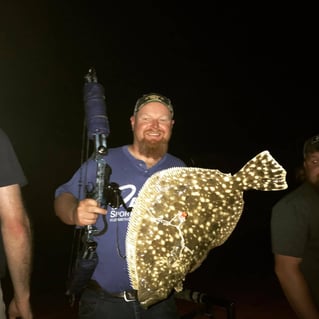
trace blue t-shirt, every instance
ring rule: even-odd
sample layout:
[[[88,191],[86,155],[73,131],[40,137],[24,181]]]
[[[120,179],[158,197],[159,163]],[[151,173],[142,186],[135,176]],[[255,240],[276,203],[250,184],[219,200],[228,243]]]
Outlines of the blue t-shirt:
[[[107,230],[105,234],[95,237],[97,244],[97,253],[99,258],[99,262],[92,277],[95,280],[107,291],[113,293],[131,289],[125,252],[125,241],[130,214],[122,205],[117,209],[108,206],[108,212],[106,216],[107,222]],[[127,207],[133,207],[135,201],[141,188],[147,179],[153,174],[161,170],[173,167],[182,167],[186,166],[184,162],[178,158],[168,153],[155,165],[151,168],[147,168],[144,162],[135,158],[130,154],[127,145],[121,147],[108,149],[108,153],[104,158],[105,162],[111,167],[110,183],[114,182],[118,184],[123,199]],[[64,192],[72,193],[76,198],[81,199],[86,196],[86,187],[91,190],[96,182],[97,163],[92,158],[80,167],[69,181],[58,188],[55,193],[56,197]],[[101,215],[96,224],[97,230],[102,230],[105,226]]]

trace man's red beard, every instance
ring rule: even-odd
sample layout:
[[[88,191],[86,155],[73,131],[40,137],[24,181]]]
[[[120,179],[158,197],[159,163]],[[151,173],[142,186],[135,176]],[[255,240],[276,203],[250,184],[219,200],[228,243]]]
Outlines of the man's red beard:
[[[168,141],[164,140],[163,139],[159,141],[149,140],[144,139],[138,144],[139,146],[139,151],[146,156],[155,158],[160,157],[161,157],[167,152],[168,146]]]

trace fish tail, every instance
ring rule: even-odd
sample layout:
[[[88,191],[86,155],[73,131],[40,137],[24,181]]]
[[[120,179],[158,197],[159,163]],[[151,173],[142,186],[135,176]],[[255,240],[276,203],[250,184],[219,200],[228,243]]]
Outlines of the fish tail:
[[[271,155],[268,151],[263,151],[257,155],[245,164],[233,177],[243,190],[253,189],[257,190],[268,191],[285,190],[288,186],[286,180],[286,171]]]

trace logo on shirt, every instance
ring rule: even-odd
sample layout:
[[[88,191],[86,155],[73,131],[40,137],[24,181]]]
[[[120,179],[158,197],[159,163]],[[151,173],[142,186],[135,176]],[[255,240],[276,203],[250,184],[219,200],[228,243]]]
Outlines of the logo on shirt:
[[[134,207],[133,206],[137,197],[136,186],[132,184],[126,184],[128,185],[123,185],[119,187],[124,202],[128,208]],[[122,221],[126,221],[128,222],[131,215],[131,212],[126,210],[122,205],[118,208],[113,208],[109,209],[108,213],[109,215],[109,221],[111,222]]]

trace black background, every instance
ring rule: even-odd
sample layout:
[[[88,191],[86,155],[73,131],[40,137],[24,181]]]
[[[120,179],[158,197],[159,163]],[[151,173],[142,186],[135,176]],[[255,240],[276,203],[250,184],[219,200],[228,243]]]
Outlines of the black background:
[[[0,125],[10,136],[29,181],[24,190],[26,202],[35,229],[35,278],[54,274],[60,272],[59,282],[64,282],[72,236],[72,228],[61,223],[53,213],[54,188],[69,179],[80,163],[84,115],[82,96],[84,76],[91,66],[95,67],[100,82],[105,88],[107,109],[111,130],[108,140],[108,147],[131,143],[131,134],[129,121],[136,99],[142,94],[154,91],[169,96],[175,108],[175,126],[169,152],[183,158],[189,165],[218,169],[226,173],[235,173],[249,160],[261,151],[268,150],[288,172],[287,179],[293,188],[295,167],[301,162],[301,150],[304,139],[318,132],[318,62],[317,35],[318,25],[315,8],[305,4],[239,3],[235,4],[201,1],[188,3],[179,1],[27,1],[2,1],[0,10]],[[270,206],[285,192],[248,192],[245,196],[246,206],[238,226],[227,242],[211,254],[212,264],[210,270],[244,274],[262,270],[272,271],[269,235]],[[237,264],[235,271],[232,263],[235,259]]]

